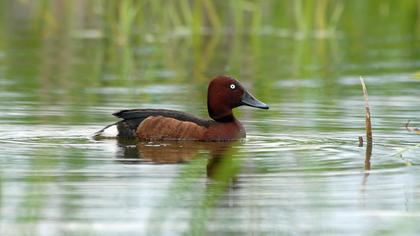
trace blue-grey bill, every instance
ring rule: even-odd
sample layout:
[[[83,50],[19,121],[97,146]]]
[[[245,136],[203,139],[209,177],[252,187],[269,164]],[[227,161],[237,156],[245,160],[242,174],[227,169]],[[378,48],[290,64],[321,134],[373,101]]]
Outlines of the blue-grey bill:
[[[269,109],[269,106],[266,104],[262,102],[257,99],[251,94],[247,91],[244,91],[244,93],[241,100],[242,104],[245,105],[258,108],[265,109]]]

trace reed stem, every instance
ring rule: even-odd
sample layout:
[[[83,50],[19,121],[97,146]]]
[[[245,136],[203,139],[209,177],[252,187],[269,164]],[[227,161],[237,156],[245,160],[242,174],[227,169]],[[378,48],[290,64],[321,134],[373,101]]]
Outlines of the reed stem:
[[[365,101],[365,121],[366,137],[367,147],[366,145],[365,160],[365,170],[371,170],[371,165],[372,147],[372,143],[373,139],[372,134],[371,120],[370,109],[368,99],[368,95],[365,83],[363,78],[360,75],[360,80],[362,85],[363,93]]]
[[[365,101],[365,124],[366,132],[367,144],[372,143],[373,139],[372,133],[371,118],[370,109],[369,105],[367,89],[364,81],[363,77],[360,77],[360,80],[362,85],[363,93]]]

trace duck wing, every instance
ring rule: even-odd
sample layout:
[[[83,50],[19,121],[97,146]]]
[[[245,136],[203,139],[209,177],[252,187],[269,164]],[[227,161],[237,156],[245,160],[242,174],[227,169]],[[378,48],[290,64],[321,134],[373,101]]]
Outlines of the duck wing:
[[[203,127],[208,127],[215,121],[201,119],[185,112],[172,110],[162,109],[133,109],[129,110],[122,110],[112,114],[117,117],[123,119],[116,123],[118,131],[118,136],[121,137],[133,138],[136,137],[136,132],[137,128],[146,118],[151,117],[155,117],[159,116],[176,119],[176,120],[183,121],[191,122]]]

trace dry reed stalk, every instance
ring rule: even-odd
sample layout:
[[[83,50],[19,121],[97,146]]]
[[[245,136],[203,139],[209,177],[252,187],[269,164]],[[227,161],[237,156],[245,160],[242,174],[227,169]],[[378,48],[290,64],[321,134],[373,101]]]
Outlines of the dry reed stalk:
[[[363,93],[365,101],[365,121],[366,137],[367,147],[366,145],[365,160],[365,170],[371,170],[371,161],[370,163],[372,152],[372,140],[373,142],[372,134],[371,117],[370,113],[370,109],[368,99],[368,95],[367,91],[366,86],[362,77],[360,77],[360,80],[362,85]],[[359,138],[359,145],[360,147],[362,145],[363,145],[363,139]],[[360,144],[360,140],[362,140],[362,144],[361,145]]]
[[[368,99],[368,95],[365,83],[363,77],[360,77],[360,80],[362,85],[363,93],[365,101],[365,124],[366,132],[367,144],[372,143],[373,139],[372,133],[371,120],[370,109]]]

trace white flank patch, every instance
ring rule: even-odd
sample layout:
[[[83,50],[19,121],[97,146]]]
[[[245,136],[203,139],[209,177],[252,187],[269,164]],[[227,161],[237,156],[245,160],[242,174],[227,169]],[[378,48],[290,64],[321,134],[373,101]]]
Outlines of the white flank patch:
[[[116,125],[112,125],[108,127],[103,130],[98,135],[102,137],[117,137],[118,133],[117,127]]]

